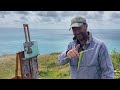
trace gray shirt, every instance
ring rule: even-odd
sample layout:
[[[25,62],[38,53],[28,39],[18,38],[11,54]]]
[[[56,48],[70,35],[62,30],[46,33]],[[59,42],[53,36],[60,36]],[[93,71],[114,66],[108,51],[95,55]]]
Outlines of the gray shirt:
[[[114,77],[114,70],[112,62],[110,58],[110,56],[106,47],[104,43],[100,40],[92,37],[92,35],[90,32],[89,38],[90,39],[86,42],[85,47],[86,52],[83,52],[82,58],[81,58],[80,62],[78,63],[78,59],[74,58],[70,60],[70,59],[66,57],[66,51],[76,47],[77,43],[77,42],[78,41],[74,40],[68,44],[68,45],[65,51],[58,56],[58,62],[60,65],[64,65],[68,63],[70,64],[70,75],[72,79],[113,79]],[[80,65],[78,70],[78,64],[81,64]]]

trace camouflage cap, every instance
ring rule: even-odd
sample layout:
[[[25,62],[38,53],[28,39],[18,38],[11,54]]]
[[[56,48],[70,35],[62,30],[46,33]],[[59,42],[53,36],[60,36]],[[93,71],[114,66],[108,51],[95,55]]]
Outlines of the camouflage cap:
[[[71,21],[70,29],[69,30],[73,27],[81,27],[79,26],[83,25],[83,23],[86,23],[86,19],[82,17],[78,16],[78,17],[73,18]]]

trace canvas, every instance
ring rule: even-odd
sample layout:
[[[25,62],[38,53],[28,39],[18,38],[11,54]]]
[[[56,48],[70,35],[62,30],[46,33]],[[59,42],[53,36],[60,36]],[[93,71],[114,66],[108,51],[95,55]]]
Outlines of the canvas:
[[[38,46],[38,45],[37,41],[32,41],[28,42],[25,42],[24,45],[24,51],[25,59],[28,59],[39,55]]]

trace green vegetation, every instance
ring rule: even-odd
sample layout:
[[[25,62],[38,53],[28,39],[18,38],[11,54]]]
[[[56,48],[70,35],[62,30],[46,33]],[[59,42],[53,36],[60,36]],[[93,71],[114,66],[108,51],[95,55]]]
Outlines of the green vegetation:
[[[58,65],[57,58],[57,56],[61,53],[59,52],[54,52],[56,53],[52,53],[48,55],[40,55],[38,56],[39,74],[39,78],[46,79],[44,78],[51,79],[70,79],[70,77],[69,64],[64,65],[62,66]],[[15,64],[16,66],[15,59],[15,55],[2,55],[4,56],[0,56],[0,79],[10,79],[14,77],[15,75]],[[115,76],[116,80],[118,78],[120,78],[120,53],[119,53],[115,50],[113,50],[110,55],[114,66]]]
[[[70,78],[69,73],[70,73],[69,70],[69,65],[66,65],[62,66],[58,65],[57,58],[58,54],[61,54],[57,52],[54,53],[52,53],[48,55],[40,55],[38,56],[39,74],[39,78],[43,78],[43,79],[47,78],[48,79],[68,79]],[[4,56],[0,56],[0,79],[10,79],[14,77],[15,75],[15,66],[16,64],[15,59],[15,55],[2,55]]]
[[[68,64],[63,66],[58,65],[57,58],[58,54],[54,53],[53,55],[53,53],[50,55],[46,55],[38,56],[39,60],[39,72],[40,70],[39,74],[40,78],[56,79],[63,79],[66,78],[64,79],[70,78],[69,73],[70,73],[69,70],[69,65]]]
[[[119,78],[120,80],[120,53],[116,51],[118,50],[114,49],[111,53],[110,55],[113,63],[115,75],[115,78]]]

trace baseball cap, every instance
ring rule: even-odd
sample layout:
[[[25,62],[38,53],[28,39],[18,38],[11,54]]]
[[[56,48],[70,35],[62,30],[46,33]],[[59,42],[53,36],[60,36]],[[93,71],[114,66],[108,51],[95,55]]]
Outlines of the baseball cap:
[[[83,25],[83,23],[86,23],[86,19],[82,17],[78,16],[79,17],[74,17],[71,21],[70,29],[69,30],[73,27],[81,27],[79,26]]]

